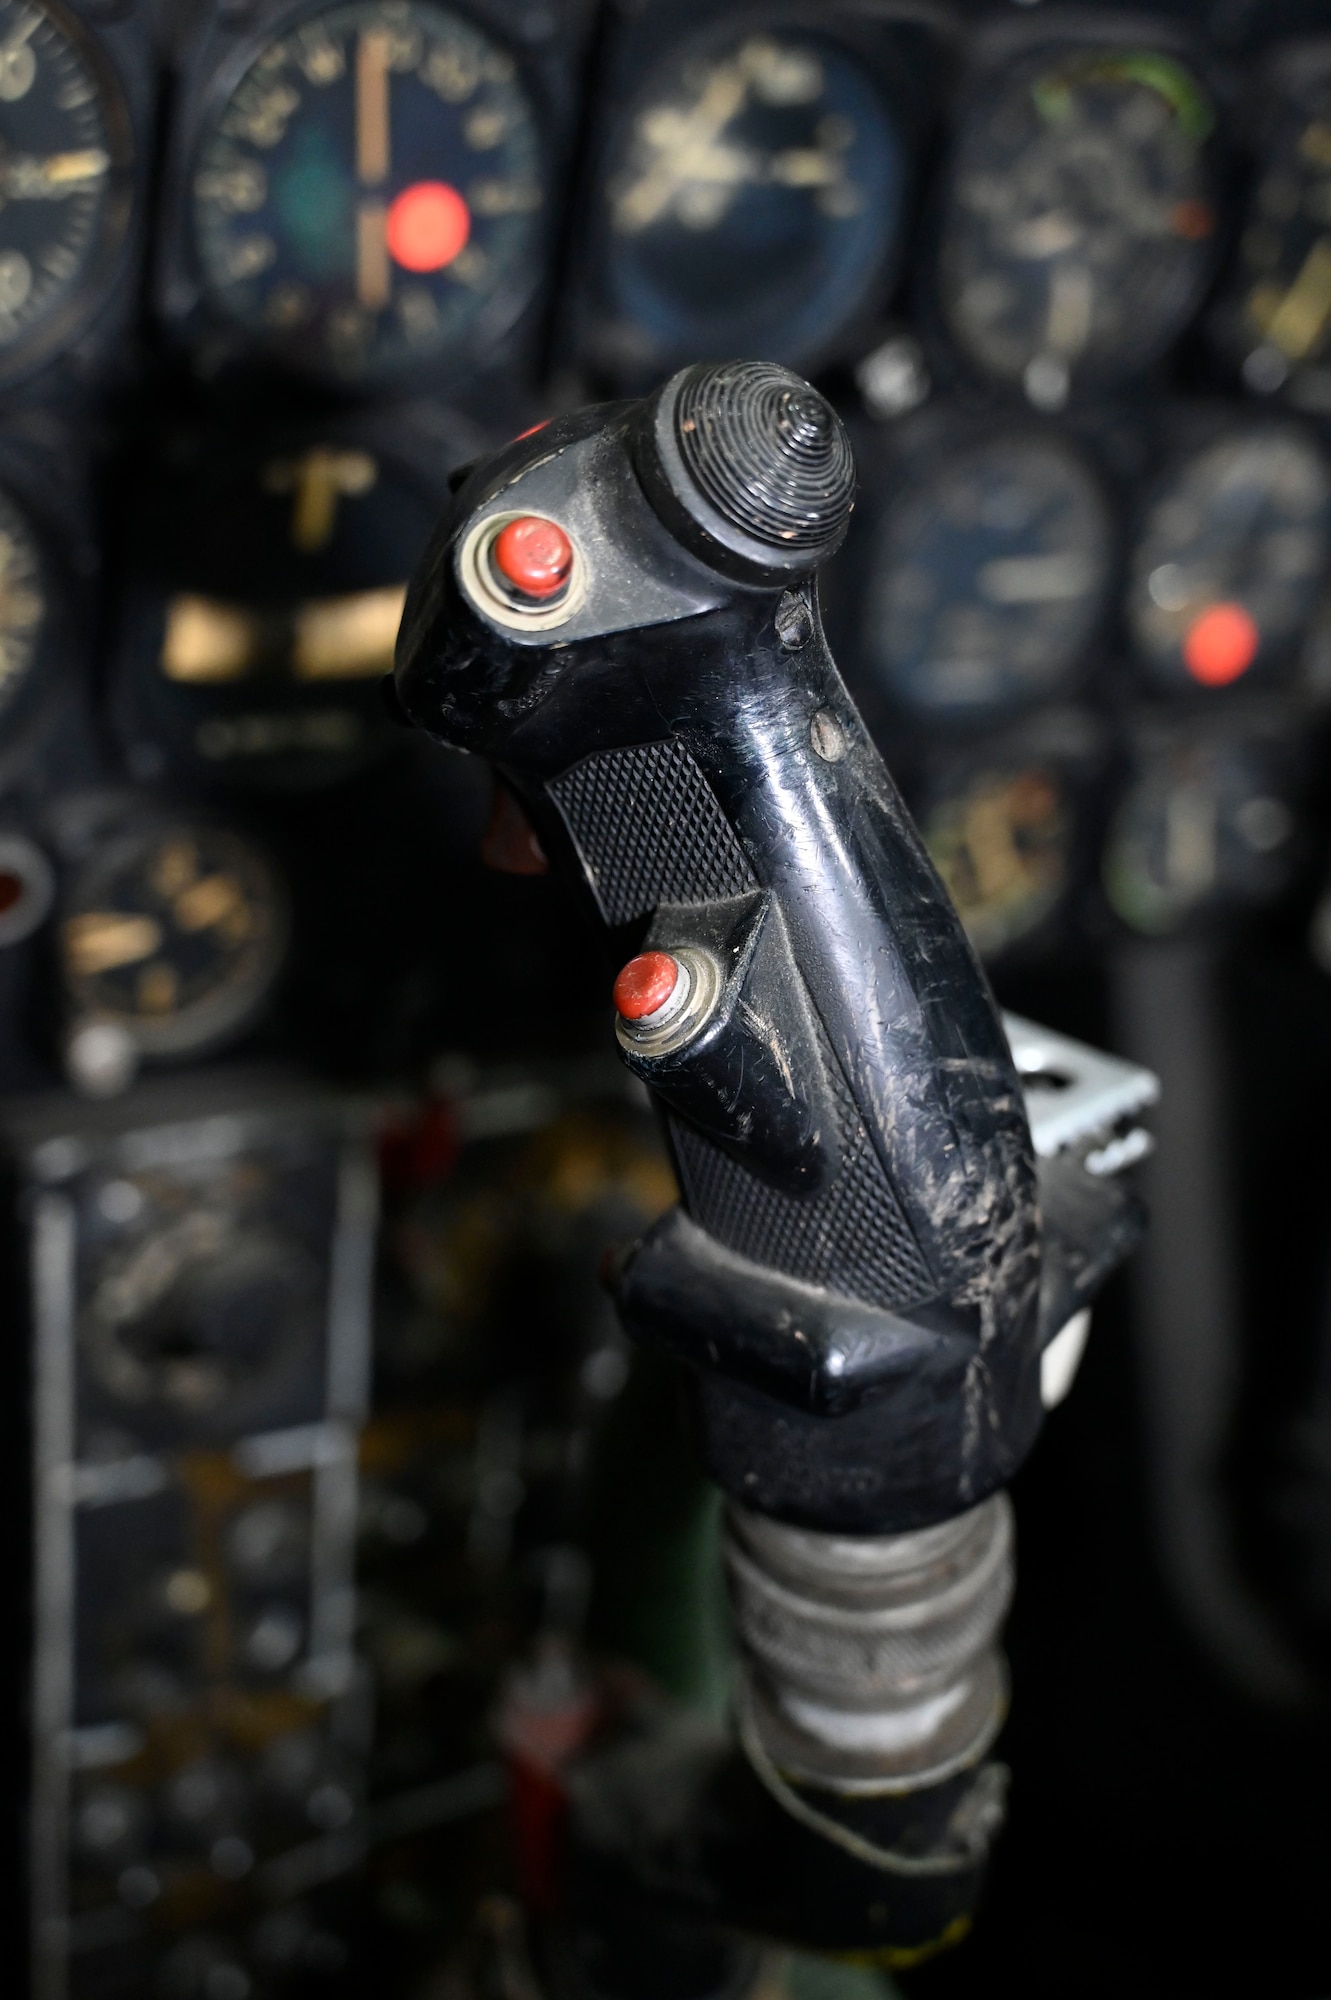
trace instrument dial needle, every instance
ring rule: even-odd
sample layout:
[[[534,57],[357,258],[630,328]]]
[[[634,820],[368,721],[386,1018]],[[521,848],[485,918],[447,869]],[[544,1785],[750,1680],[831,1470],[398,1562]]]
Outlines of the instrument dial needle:
[[[356,64],[356,152],[358,178],[364,187],[378,187],[387,179],[391,164],[389,60],[391,51],[388,37],[382,31],[370,30],[359,37]]]
[[[391,52],[388,36],[379,29],[362,33],[357,44],[355,92],[356,146],[357,175],[362,187],[377,188],[387,180],[391,166],[389,61]],[[357,214],[356,273],[358,302],[369,311],[380,311],[390,302],[391,276],[386,235],[386,205],[382,199],[361,199]]]

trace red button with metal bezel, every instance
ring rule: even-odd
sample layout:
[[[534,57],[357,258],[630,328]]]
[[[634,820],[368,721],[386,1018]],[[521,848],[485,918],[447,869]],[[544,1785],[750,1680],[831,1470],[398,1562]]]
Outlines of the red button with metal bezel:
[[[656,1014],[668,1003],[675,991],[680,977],[680,963],[671,955],[661,951],[649,951],[630,960],[617,975],[613,990],[614,1005],[621,1018],[630,1022],[640,1022]]]
[[[495,538],[490,551],[491,565],[498,580],[506,590],[537,602],[551,599],[567,587],[572,572],[574,552],[570,538],[557,523],[540,516],[522,516],[507,522]]]

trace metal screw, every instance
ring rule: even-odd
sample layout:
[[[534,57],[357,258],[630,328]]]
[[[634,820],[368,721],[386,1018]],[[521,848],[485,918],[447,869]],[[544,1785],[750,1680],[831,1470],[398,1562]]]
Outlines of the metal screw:
[[[810,722],[810,740],[815,753],[822,759],[830,763],[840,762],[845,756],[848,748],[846,735],[839,721],[829,709],[823,708],[815,712]]]
[[[139,1061],[138,1050],[128,1030],[114,1021],[90,1019],[75,1024],[68,1037],[65,1048],[65,1067],[70,1083],[82,1095],[95,1099],[113,1097],[128,1089],[135,1079]]]
[[[861,359],[855,370],[855,379],[868,413],[882,421],[901,416],[923,404],[929,396],[931,384],[922,349],[912,335],[900,334],[890,338]]]
[[[786,592],[781,598],[775,617],[775,627],[781,643],[786,650],[794,651],[802,649],[813,637],[813,622],[809,607],[801,597],[792,592]]]

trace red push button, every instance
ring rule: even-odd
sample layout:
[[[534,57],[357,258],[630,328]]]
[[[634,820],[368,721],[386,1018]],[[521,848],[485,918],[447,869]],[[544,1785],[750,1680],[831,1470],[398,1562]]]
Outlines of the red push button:
[[[573,546],[566,532],[556,523],[543,517],[525,516],[509,521],[497,535],[491,549],[491,564],[502,585],[522,596],[540,601],[555,596],[567,586],[573,568]]]
[[[674,993],[680,977],[679,963],[672,955],[660,951],[649,951],[630,960],[617,975],[613,990],[614,1004],[621,1018],[630,1022],[640,1022],[655,1014],[668,1003]]]

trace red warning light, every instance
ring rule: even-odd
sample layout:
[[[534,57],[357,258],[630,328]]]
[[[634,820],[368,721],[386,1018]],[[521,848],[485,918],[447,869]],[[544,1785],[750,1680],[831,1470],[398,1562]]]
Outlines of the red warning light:
[[[1192,621],[1184,637],[1182,649],[1184,664],[1193,679],[1205,687],[1221,687],[1236,681],[1252,664],[1259,650],[1261,637],[1258,626],[1248,611],[1238,603],[1221,603],[1209,607]]]
[[[1187,241],[1203,241],[1213,233],[1215,226],[1214,212],[1206,202],[1196,199],[1187,199],[1176,203],[1171,213],[1171,222],[1174,233]]]
[[[438,271],[450,264],[464,248],[470,235],[471,219],[467,203],[453,187],[441,182],[419,182],[401,191],[389,206],[386,219],[386,242],[392,258],[404,269],[419,273]]]

